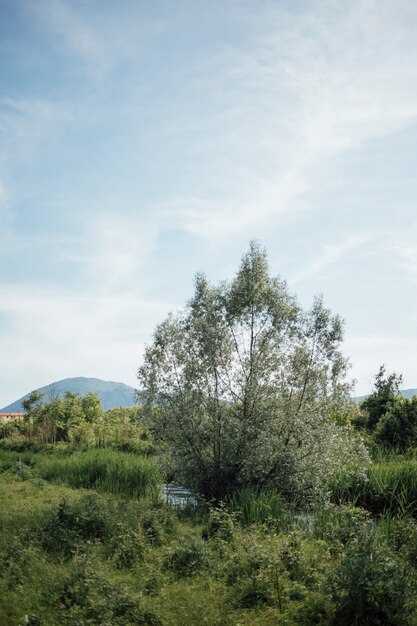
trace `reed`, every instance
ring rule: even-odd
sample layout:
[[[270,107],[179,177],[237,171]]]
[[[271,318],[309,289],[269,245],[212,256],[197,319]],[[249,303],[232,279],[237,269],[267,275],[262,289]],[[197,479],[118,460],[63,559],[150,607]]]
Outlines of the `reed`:
[[[159,492],[162,479],[161,473],[151,459],[128,453],[119,452],[109,449],[94,449],[81,452],[77,452],[67,457],[43,457],[37,466],[41,477],[47,480],[65,483],[74,488],[89,488],[136,497],[145,496],[154,496]]]
[[[417,515],[417,463],[416,459],[393,458],[386,461],[374,463],[368,468],[366,479],[352,484],[342,476],[338,477],[333,486],[333,499],[337,502],[350,502],[366,508],[372,512],[379,514],[389,512],[398,515]]]
[[[243,525],[260,524],[268,523],[272,521],[283,523],[286,518],[286,512],[284,503],[279,493],[271,489],[259,490],[252,487],[244,487],[236,491],[227,499],[227,507],[233,513],[237,513]]]

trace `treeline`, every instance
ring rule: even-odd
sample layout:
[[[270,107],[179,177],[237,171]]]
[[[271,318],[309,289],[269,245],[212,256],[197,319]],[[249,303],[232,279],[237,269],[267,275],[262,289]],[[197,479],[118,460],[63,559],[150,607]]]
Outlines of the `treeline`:
[[[97,394],[91,393],[81,395],[67,391],[63,398],[56,397],[47,402],[41,392],[35,390],[23,402],[24,418],[10,421],[6,423],[0,424],[0,439],[9,439],[17,443],[25,441],[40,444],[54,444],[62,442],[70,444],[78,448],[111,446],[128,451],[134,451],[139,447],[143,452],[143,447],[152,445],[148,442],[149,434],[139,422],[140,407],[127,408],[121,407],[105,411]]]
[[[403,398],[399,390],[403,378],[395,373],[387,375],[385,367],[381,366],[375,380],[374,392],[362,402],[359,413],[353,421],[356,426],[365,436],[371,446],[381,448],[387,451],[395,451],[402,453],[417,448],[417,395],[411,399]]]

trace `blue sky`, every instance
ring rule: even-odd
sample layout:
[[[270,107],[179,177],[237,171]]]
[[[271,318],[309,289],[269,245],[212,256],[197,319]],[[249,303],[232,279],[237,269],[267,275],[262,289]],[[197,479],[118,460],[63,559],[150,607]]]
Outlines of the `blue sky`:
[[[268,250],[271,271],[285,278],[303,306],[309,306],[315,294],[323,293],[326,305],[346,319],[344,353],[350,358],[357,394],[368,392],[380,364],[404,376],[404,387],[417,387],[416,355],[417,351],[417,4],[411,0],[294,1],[252,0],[190,1],[0,0],[0,407],[38,386],[66,377],[84,375],[136,384],[136,372],[156,324],[191,297],[195,272],[203,270],[214,283],[232,276],[251,238],[258,239]]]

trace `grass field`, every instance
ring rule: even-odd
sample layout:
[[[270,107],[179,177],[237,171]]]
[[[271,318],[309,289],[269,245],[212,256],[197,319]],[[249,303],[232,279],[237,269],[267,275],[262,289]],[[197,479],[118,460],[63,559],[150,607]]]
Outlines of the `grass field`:
[[[176,512],[157,497],[161,477],[152,459],[106,449],[70,453],[65,449],[19,452],[0,448],[0,624],[7,626],[103,625],[189,626],[199,624],[226,626],[319,625],[386,624],[413,625],[417,623],[417,524],[399,495],[391,509],[385,504],[383,517],[374,516],[374,501],[362,493],[363,502],[371,502],[370,510],[349,504],[345,489],[343,504],[334,504],[308,514],[291,510],[275,492],[244,489],[234,494],[221,508],[203,507]],[[412,466],[393,463],[389,470],[377,463],[368,488],[385,495],[391,492],[411,497],[414,481],[409,476]]]

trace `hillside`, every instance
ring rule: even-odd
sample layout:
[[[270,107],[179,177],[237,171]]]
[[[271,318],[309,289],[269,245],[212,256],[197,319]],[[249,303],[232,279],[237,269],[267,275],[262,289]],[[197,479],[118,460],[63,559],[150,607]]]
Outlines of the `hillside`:
[[[90,392],[96,393],[100,398],[105,410],[121,406],[124,407],[130,407],[135,405],[135,388],[119,382],[105,381],[100,379],[83,377],[75,377],[61,380],[37,389],[44,394],[44,399],[47,403],[52,397],[57,396],[62,397],[66,391],[69,391],[83,395]],[[29,393],[0,410],[0,412],[18,412],[22,411],[22,402],[29,394]]]
[[[417,395],[417,389],[408,389],[404,390],[400,390],[400,393],[402,397],[410,399],[414,396]],[[353,398],[354,402],[360,403],[370,394],[366,394],[368,395],[358,396]]]

